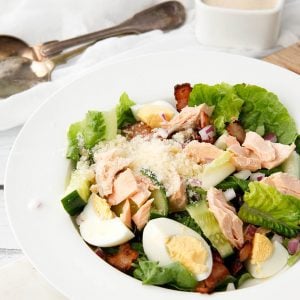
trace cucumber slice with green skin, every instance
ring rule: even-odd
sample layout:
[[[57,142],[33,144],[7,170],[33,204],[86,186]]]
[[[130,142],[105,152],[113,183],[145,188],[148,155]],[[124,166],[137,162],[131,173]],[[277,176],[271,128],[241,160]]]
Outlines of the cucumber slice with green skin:
[[[168,201],[167,199],[165,190],[161,189],[157,189],[157,190],[152,191],[151,196],[154,200],[151,207],[150,213],[150,217],[151,219],[169,215],[168,214]]]
[[[300,179],[300,158],[299,154],[295,151],[294,151],[287,160],[283,163],[282,168],[283,172],[284,172],[296,177],[296,178]]]
[[[233,253],[233,248],[223,234],[221,230],[217,221],[212,212],[209,211],[208,206],[206,201],[202,200],[196,203],[190,204],[186,207],[186,209],[190,215],[200,227],[203,233],[211,243],[213,247],[217,249],[223,259]]]
[[[142,169],[141,172],[142,174],[150,179],[154,185],[158,187],[159,188],[152,191],[151,196],[154,200],[151,207],[150,214],[150,219],[167,216],[168,214],[169,209],[168,200],[166,195],[166,191],[163,185],[159,181],[156,176],[151,170],[147,169]]]
[[[71,175],[70,182],[66,190],[65,195],[61,200],[62,204],[64,208],[69,214],[69,215],[73,216],[81,212],[84,206],[86,205],[90,195],[90,187],[91,183],[86,174],[83,172],[76,170]]]

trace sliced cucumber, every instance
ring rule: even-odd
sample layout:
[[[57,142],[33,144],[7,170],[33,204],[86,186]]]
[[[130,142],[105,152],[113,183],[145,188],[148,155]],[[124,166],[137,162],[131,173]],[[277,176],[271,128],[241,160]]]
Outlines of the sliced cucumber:
[[[196,203],[190,204],[186,207],[186,209],[190,215],[200,227],[202,231],[211,243],[213,247],[217,249],[221,256],[224,258],[232,254],[233,250],[230,244],[221,231],[218,223],[212,212],[209,211],[208,206],[206,201],[202,200]]]
[[[103,139],[107,140],[111,140],[115,138],[117,134],[117,118],[116,109],[114,108],[113,110],[107,111],[102,112],[105,124],[106,124],[105,138]]]
[[[166,191],[163,185],[159,181],[156,176],[151,170],[147,169],[142,169],[141,172],[142,174],[150,179],[154,185],[158,187],[158,188],[153,191],[152,190],[151,196],[154,200],[151,207],[150,214],[150,219],[166,216],[168,215],[169,208],[168,201],[166,194]]]
[[[66,211],[72,216],[73,216],[81,212],[83,208],[86,204],[90,195],[90,187],[91,183],[87,175],[84,171],[75,170],[71,175],[70,182],[66,190],[65,195],[61,200],[63,206]]]
[[[222,154],[210,163],[205,166],[204,169],[202,176],[202,188],[206,190],[207,190],[211,187],[215,186],[221,182],[231,174],[235,171],[235,168],[231,161],[232,154],[229,152],[225,152]]]
[[[166,195],[166,193],[164,189],[157,189],[153,191],[152,190],[151,196],[154,200],[150,211],[150,217],[151,219],[169,215],[168,214],[168,201]]]
[[[294,151],[287,160],[283,163],[282,168],[283,172],[287,173],[300,179],[300,158],[299,154],[295,151]]]

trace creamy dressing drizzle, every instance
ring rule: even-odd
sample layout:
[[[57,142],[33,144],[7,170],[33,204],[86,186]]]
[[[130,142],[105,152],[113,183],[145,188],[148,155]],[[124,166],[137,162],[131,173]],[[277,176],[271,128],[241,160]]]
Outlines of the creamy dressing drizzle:
[[[216,6],[226,8],[236,9],[247,10],[257,10],[270,9],[275,7],[278,2],[278,0],[200,0],[203,2],[208,5],[212,6]]]

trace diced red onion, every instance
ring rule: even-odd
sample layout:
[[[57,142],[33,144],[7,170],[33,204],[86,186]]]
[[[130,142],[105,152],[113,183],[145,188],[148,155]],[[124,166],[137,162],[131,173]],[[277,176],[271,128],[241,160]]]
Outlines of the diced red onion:
[[[167,121],[165,113],[161,113],[161,118],[165,121]]]
[[[251,176],[251,171],[247,170],[243,170],[241,171],[240,171],[234,174],[234,176],[240,179],[245,180]]]
[[[277,137],[275,133],[267,133],[264,137],[264,139],[269,141],[273,143],[276,143],[277,141]]]
[[[202,141],[205,142],[211,142],[215,136],[215,129],[213,125],[209,125],[205,127],[200,130],[199,133],[200,136]]]
[[[187,183],[192,186],[195,187],[201,187],[202,185],[202,181],[196,178],[191,178],[189,179],[188,179]]]
[[[256,173],[252,173],[250,176],[250,180],[253,181],[261,181],[265,176],[266,175],[260,172],[254,172]]]
[[[298,239],[297,238],[293,238],[288,241],[288,248],[287,246],[289,254],[293,255],[294,254],[298,251],[300,250],[300,244]]]
[[[275,242],[276,241],[280,243],[281,245],[283,241],[283,237],[277,234],[273,234],[275,235],[272,237],[272,242]]]
[[[226,189],[228,190],[224,191],[224,196],[227,201],[229,201],[235,198],[236,196],[236,194],[233,188],[229,188],[231,189]]]

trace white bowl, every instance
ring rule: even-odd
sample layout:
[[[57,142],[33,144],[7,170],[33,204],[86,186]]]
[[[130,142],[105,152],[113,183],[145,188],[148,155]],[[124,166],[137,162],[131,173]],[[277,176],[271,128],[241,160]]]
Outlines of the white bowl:
[[[299,94],[300,78],[297,74],[268,63],[245,57],[220,53],[200,51],[175,51],[137,57],[130,60],[104,66],[96,65],[93,70],[59,91],[40,107],[24,126],[13,147],[7,166],[4,195],[9,219],[15,234],[24,252],[28,256],[35,267],[58,289],[71,300],[93,299],[185,300],[208,299],[207,295],[203,295],[144,285],[139,281],[118,271],[99,258],[86,244],[82,239],[72,220],[64,210],[59,200],[65,189],[65,181],[69,170],[70,164],[65,157],[65,150],[67,142],[66,131],[70,124],[83,118],[87,110],[108,110],[116,104],[121,93],[126,91],[131,98],[139,104],[151,101],[173,99],[173,89],[175,84],[185,82],[193,84],[200,82],[211,84],[226,82],[231,84],[245,82],[262,86],[278,95],[296,121],[300,125],[300,113]],[[269,299],[275,294],[277,299],[284,299],[289,295],[295,295],[299,292],[300,262],[284,273],[274,277],[263,284],[235,291],[218,293],[209,296],[209,300],[238,300]],[[31,204],[38,201],[41,205],[36,209],[32,208]]]
[[[241,48],[255,50],[261,50],[271,48],[275,45],[280,31],[281,16],[284,0],[239,0],[241,1],[233,0],[217,0],[219,6],[207,5],[204,0],[195,0],[196,14],[196,26],[195,30],[196,36],[200,43],[209,46],[231,48]],[[248,9],[243,9],[237,5],[244,1],[244,5],[248,5]],[[264,2],[265,5],[261,8],[258,7]],[[221,6],[226,3],[227,7]]]

